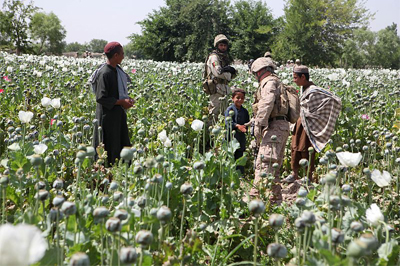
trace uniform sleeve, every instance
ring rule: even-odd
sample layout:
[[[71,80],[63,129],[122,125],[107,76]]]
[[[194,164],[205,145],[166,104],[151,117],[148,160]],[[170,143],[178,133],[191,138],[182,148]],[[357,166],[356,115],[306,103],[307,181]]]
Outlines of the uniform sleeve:
[[[264,127],[268,126],[268,120],[272,111],[274,107],[275,102],[275,98],[277,87],[277,82],[273,80],[268,82],[267,82],[261,90],[261,98],[258,104],[258,108],[257,115],[255,122],[255,125]]]
[[[112,109],[117,101],[118,100],[114,97],[110,97],[109,94],[109,83],[107,79],[106,75],[102,75],[98,77],[97,82],[96,98],[96,102],[100,104],[104,107],[110,110]]]
[[[250,117],[248,112],[246,109],[245,115],[246,113],[245,122],[246,123],[250,122]],[[248,128],[248,126],[245,127]]]
[[[231,73],[227,72],[222,72],[222,66],[221,66],[217,55],[213,54],[209,57],[207,64],[208,66],[209,71],[210,69],[213,76],[214,77],[220,78],[229,81],[232,79]]]

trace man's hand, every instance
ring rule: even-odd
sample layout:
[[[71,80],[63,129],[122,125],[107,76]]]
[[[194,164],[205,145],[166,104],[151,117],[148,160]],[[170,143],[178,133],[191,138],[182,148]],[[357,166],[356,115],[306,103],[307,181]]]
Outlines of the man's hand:
[[[223,72],[228,72],[232,74],[232,75],[236,75],[236,71],[235,68],[234,68],[230,66],[226,66],[224,67],[223,68]]]
[[[128,109],[132,107],[134,102],[134,100],[130,98],[128,99],[123,99],[117,100],[116,105],[121,105],[124,109]]]
[[[260,143],[262,139],[263,136],[262,135],[263,127],[259,126],[256,125],[254,128],[254,135],[257,143]]]
[[[237,129],[241,132],[246,133],[247,131],[247,130],[246,126],[242,125],[236,125]]]

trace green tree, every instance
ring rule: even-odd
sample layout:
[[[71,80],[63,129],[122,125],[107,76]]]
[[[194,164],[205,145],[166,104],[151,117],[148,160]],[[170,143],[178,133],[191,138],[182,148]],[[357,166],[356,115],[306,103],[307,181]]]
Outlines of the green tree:
[[[342,66],[347,67],[361,68],[370,67],[394,68],[396,69],[400,68],[400,38],[397,33],[397,25],[393,23],[393,24],[378,32],[373,32],[367,29],[361,29],[354,31],[352,38],[348,39],[345,43],[343,57],[342,55],[343,62]]]
[[[40,54],[44,52],[55,54],[61,54],[66,44],[63,40],[64,40],[66,35],[66,31],[62,25],[58,17],[52,12],[48,14],[42,12],[34,13],[30,23],[31,37],[35,43],[35,49],[36,53]]]
[[[133,34],[130,38],[133,44],[134,48],[139,54],[143,54],[145,58],[149,58],[162,61],[203,61],[207,53],[212,49],[214,37],[219,33],[223,33],[230,37],[230,21],[228,17],[229,1],[223,0],[166,0],[166,7],[162,7],[159,11],[155,11],[144,20],[139,23],[142,28],[142,35]]]
[[[103,53],[105,45],[108,43],[106,40],[100,39],[93,39],[89,42],[88,47],[91,52],[99,53]]]
[[[366,25],[370,16],[365,7],[363,1],[355,0],[288,0],[284,8],[285,14],[284,16],[285,26],[273,48],[274,52],[280,60],[299,58],[306,64],[315,65],[335,65],[343,52],[344,42],[352,35],[353,30]]]
[[[264,55],[263,54],[271,47],[278,28],[269,8],[261,1],[253,1],[255,0],[247,1],[241,0],[234,3],[231,13],[232,21],[232,30],[235,34],[232,35],[232,47],[231,51],[237,59],[247,60],[253,58],[257,58]]]
[[[144,57],[144,55],[140,52],[142,51],[138,51],[134,43],[132,41],[125,45],[124,44],[124,49],[125,57],[130,58],[143,59]],[[130,39],[134,38],[134,36],[130,35],[132,36],[129,36]]]
[[[343,51],[341,67],[362,68],[369,67],[375,64],[374,60],[375,56],[375,51],[376,33],[369,30],[365,28],[361,28],[355,30],[352,37],[346,40]]]
[[[38,8],[34,6],[32,1],[26,4],[20,0],[5,0],[3,4],[2,11],[2,15],[0,16],[1,22],[1,32],[2,40],[9,43],[13,45],[16,49],[17,54],[30,50],[29,49],[30,44],[29,39],[29,22],[34,14]]]
[[[380,30],[377,34],[377,41],[375,47],[375,65],[385,68],[393,68],[400,69],[400,38],[397,32],[397,26],[394,22],[392,25],[385,28],[386,29]]]
[[[68,43],[65,47],[64,51],[67,52],[83,52],[88,49],[86,44],[81,44],[77,42],[71,42],[73,43]]]

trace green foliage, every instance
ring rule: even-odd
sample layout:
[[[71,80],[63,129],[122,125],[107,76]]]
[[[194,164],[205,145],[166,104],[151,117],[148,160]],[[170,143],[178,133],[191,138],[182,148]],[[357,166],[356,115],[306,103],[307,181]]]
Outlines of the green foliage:
[[[355,68],[367,67],[400,68],[400,36],[397,35],[397,25],[394,23],[378,32],[373,32],[367,29],[359,29],[354,31],[353,37],[345,42],[344,52],[342,58],[343,60],[342,65],[346,67],[357,67]]]
[[[149,15],[149,17],[139,23],[142,28],[143,35],[132,35],[131,39],[134,45],[135,49],[145,57],[160,61],[203,61],[205,56],[212,48],[214,36],[220,33],[226,34],[229,38],[230,32],[228,15],[229,1],[221,0],[200,0],[198,1],[168,0],[165,7]]]
[[[105,45],[108,43],[107,40],[101,39],[93,39],[89,42],[88,47],[91,52],[99,53],[103,53]]]
[[[87,48],[85,44],[81,44],[77,42],[74,42],[70,43],[66,45],[64,50],[66,51],[64,52],[83,52],[88,49]]]
[[[386,29],[380,30],[377,34],[377,40],[375,48],[376,52],[375,64],[380,66],[384,68],[400,68],[400,37],[397,32],[397,26],[394,22],[392,25],[385,28]]]
[[[275,20],[273,18],[270,10],[262,1],[236,1],[231,11],[232,22],[230,25],[234,34],[232,36],[232,47],[231,51],[237,59],[246,60],[253,58],[257,58],[266,52],[272,44],[277,31]]]
[[[363,28],[354,30],[353,37],[346,40],[344,48],[344,52],[342,56],[342,65],[346,67],[364,67],[372,64],[370,58],[374,57],[375,52],[374,47],[376,36],[377,35],[373,32]]]
[[[314,65],[334,65],[337,57],[342,53],[344,41],[349,37],[354,29],[363,25],[368,21],[369,15],[361,2],[356,0],[348,0],[344,1],[332,0],[307,0],[303,1],[295,0],[289,0],[285,7],[285,13],[284,17],[286,25],[282,33],[277,37],[278,39],[273,48],[273,50],[278,60],[284,60],[298,58],[305,64]]]
[[[34,13],[38,8],[34,6],[32,0],[27,4],[24,3],[24,1],[16,0],[4,0],[3,7],[1,13],[0,20],[0,32],[2,41],[11,44],[16,48],[17,54],[22,52],[29,51],[29,47],[30,45],[28,32],[29,26],[29,21],[32,17]]]
[[[48,14],[40,12],[34,14],[30,22],[31,38],[36,41],[35,46],[35,52],[38,54],[44,53],[61,54],[66,44],[63,41],[66,35],[66,31],[62,25],[58,17],[52,12]]]

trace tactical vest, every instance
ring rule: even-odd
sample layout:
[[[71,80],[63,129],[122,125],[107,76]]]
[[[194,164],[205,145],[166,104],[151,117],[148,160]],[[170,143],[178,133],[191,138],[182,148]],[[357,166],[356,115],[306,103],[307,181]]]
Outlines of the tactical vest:
[[[203,79],[207,79],[210,74],[211,76],[211,73],[208,73],[208,67],[207,63],[210,56],[214,54],[217,55],[219,63],[220,63],[221,67],[224,67],[230,65],[231,61],[228,55],[229,54],[224,54],[220,53],[216,50],[214,50],[208,55],[205,61],[205,68],[203,74]],[[228,81],[218,78],[215,77],[214,79],[220,84],[228,84]]]
[[[271,75],[265,78],[261,81],[257,90],[254,95],[254,101],[252,105],[253,113],[254,117],[258,116],[257,115],[258,109],[258,104],[261,98],[261,90],[267,83],[268,82],[274,80],[278,82],[278,86],[276,91],[275,93],[275,97],[274,106],[269,118],[273,118],[279,116],[286,116],[287,114],[287,109],[283,109],[281,113],[280,102],[280,91],[279,85],[280,81],[278,77],[274,74],[271,74]]]

